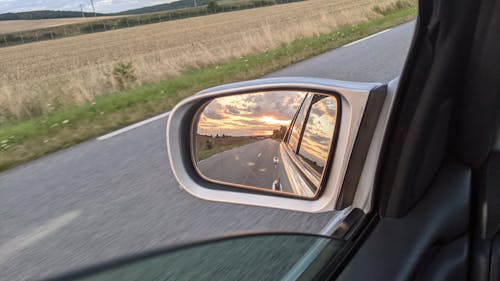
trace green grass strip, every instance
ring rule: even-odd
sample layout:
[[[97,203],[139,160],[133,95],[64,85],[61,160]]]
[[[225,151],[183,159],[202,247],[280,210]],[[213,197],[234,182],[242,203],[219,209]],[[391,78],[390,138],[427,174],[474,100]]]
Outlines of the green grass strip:
[[[416,7],[407,7],[358,25],[342,27],[330,33],[317,36],[310,38],[300,39],[276,49],[252,55],[239,59],[235,59],[223,64],[190,70],[177,77],[155,83],[146,84],[137,88],[100,97],[91,103],[51,113],[32,119],[4,125],[0,129],[0,171],[7,169],[58,150],[95,137],[170,110],[174,105],[182,99],[206,88],[226,83],[256,78],[300,61],[385,29],[414,19],[416,14]]]

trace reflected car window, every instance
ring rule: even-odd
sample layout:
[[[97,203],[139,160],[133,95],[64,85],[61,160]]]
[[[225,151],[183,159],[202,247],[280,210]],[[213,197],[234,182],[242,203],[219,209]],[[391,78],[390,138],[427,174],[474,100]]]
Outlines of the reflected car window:
[[[301,160],[307,164],[306,166],[310,169],[313,174],[319,178],[322,174],[328,159],[329,152],[334,134],[335,127],[337,116],[337,99],[334,97],[328,97],[315,95],[313,99],[309,115],[305,127],[298,154]]]
[[[291,131],[288,143],[288,145],[293,152],[297,152],[297,148],[305,116],[309,107],[309,105],[312,95],[308,94],[305,99],[298,114],[295,122]]]

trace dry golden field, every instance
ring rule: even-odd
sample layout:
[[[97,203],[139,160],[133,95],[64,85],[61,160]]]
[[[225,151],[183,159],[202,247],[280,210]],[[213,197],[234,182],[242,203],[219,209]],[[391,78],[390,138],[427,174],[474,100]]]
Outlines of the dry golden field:
[[[0,21],[0,35],[10,33],[24,31],[34,30],[39,29],[59,26],[73,24],[95,21],[106,20],[104,19],[116,18],[120,16],[108,16],[110,17],[105,17],[91,18],[93,17],[85,18],[78,18],[56,19],[30,20],[18,20]]]
[[[131,62],[138,80],[131,87],[147,82],[154,81],[178,74],[190,67],[198,67],[223,62],[228,60],[279,46],[297,39],[331,31],[338,26],[362,22],[379,15],[372,10],[374,6],[384,7],[393,4],[396,0],[309,0],[307,1],[186,19],[105,32],[3,48],[0,48],[0,125],[6,119],[24,118],[51,111],[56,108],[88,102],[97,96],[118,90],[119,86],[111,74],[117,62]]]

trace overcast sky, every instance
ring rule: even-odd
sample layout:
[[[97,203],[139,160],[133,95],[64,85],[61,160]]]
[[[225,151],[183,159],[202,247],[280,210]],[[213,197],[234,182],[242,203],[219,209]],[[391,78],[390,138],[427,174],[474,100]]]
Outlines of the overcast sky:
[[[0,14],[10,12],[14,12],[38,10],[65,10],[80,11],[80,6],[78,5],[82,4],[85,11],[91,11],[92,9],[90,4],[90,0],[0,0]],[[96,8],[96,12],[103,13],[117,12],[132,9],[148,6],[164,3],[168,3],[176,0],[94,0],[94,4]]]

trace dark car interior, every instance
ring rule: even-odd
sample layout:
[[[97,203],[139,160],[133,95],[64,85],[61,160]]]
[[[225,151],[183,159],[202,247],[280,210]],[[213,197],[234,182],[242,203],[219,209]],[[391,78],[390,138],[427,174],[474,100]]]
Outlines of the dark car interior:
[[[500,280],[500,52],[500,0],[471,1],[440,0],[436,1],[419,1],[419,14],[412,46],[400,81],[398,94],[378,175],[377,214],[370,217],[373,227],[352,233],[362,238],[365,233],[369,233],[340,274],[337,280]]]

